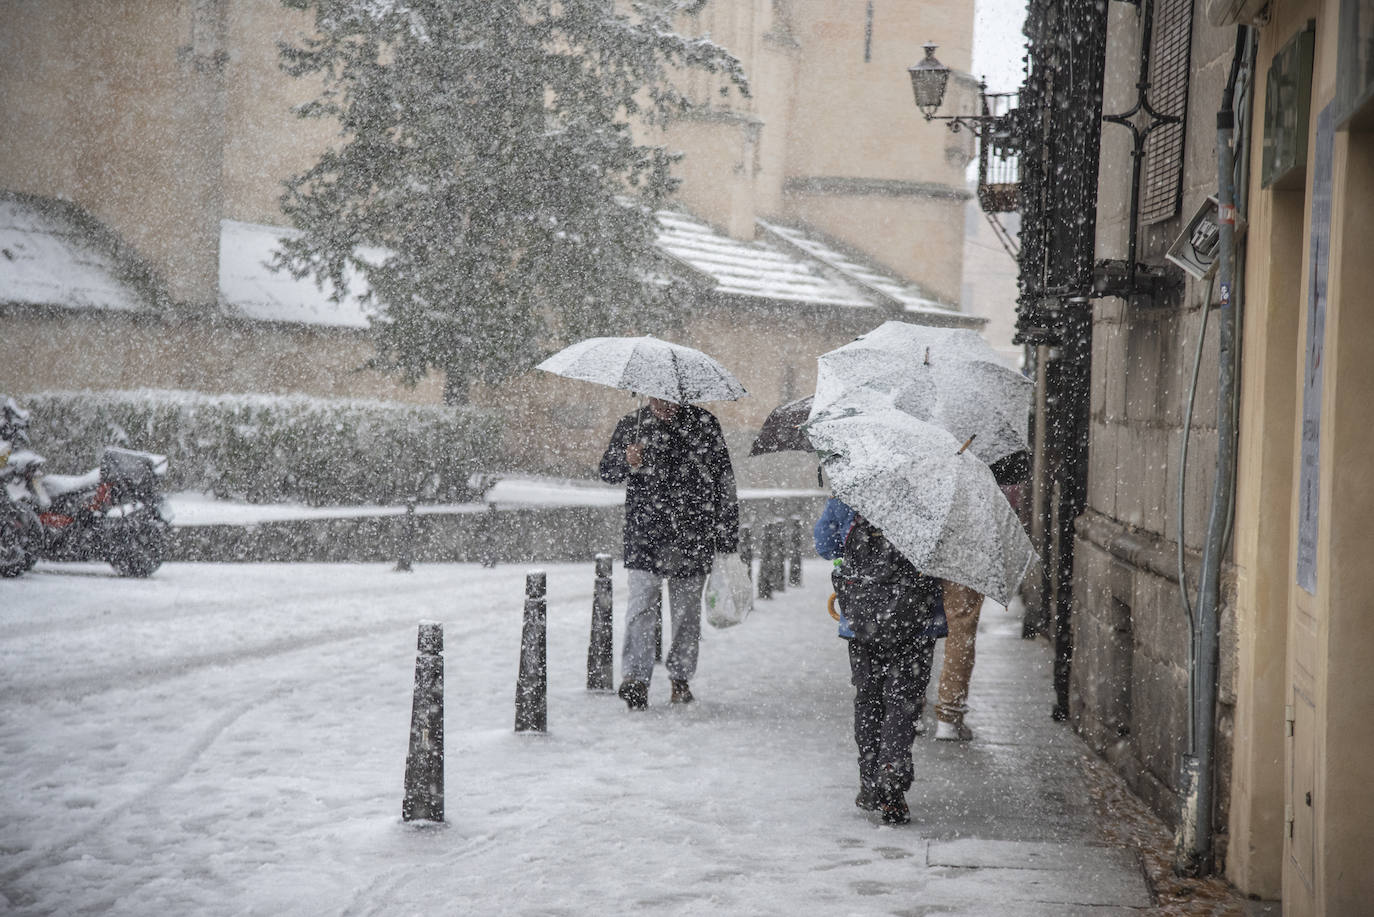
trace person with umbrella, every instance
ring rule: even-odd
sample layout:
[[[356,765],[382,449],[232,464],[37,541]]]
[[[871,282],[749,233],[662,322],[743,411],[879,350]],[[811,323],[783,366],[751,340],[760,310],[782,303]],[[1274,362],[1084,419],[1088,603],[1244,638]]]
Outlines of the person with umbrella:
[[[715,554],[738,551],[739,513],[733,468],[718,420],[704,408],[651,397],[647,405],[620,420],[599,465],[600,478],[609,483],[626,482],[624,557],[630,583],[619,695],[632,711],[646,708],[654,661],[655,628],[663,581],[667,579],[672,623],[671,645],[664,662],[671,680],[671,703],[692,702],[689,682],[697,668],[702,591]]]
[[[671,644],[665,662],[672,685],[671,702],[688,703],[694,700],[689,683],[697,668],[703,588],[716,554],[738,551],[739,512],[734,473],[721,427],[715,416],[691,402],[739,399],[747,393],[737,379],[712,357],[696,349],[644,336],[593,338],[571,345],[539,364],[538,369],[649,396],[649,404],[619,420],[598,468],[601,479],[609,483],[625,482],[624,562],[628,572],[629,596],[619,695],[631,710],[646,709],[654,662],[656,629],[664,579],[668,582],[671,622]]]

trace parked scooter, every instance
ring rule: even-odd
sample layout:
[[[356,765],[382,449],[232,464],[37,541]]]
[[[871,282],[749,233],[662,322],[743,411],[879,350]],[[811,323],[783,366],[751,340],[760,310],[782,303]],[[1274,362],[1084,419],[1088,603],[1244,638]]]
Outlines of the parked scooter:
[[[0,505],[0,520],[14,520],[0,535],[0,576],[17,576],[31,567],[36,560],[79,561],[101,560],[110,563],[120,576],[147,577],[163,563],[170,527],[162,490],[167,464],[165,456],[108,446],[104,449],[99,467],[80,475],[55,475],[43,473],[44,458],[28,449],[10,449],[0,473],[5,485],[5,502]],[[0,409],[0,439],[27,446],[29,414],[8,398]]]

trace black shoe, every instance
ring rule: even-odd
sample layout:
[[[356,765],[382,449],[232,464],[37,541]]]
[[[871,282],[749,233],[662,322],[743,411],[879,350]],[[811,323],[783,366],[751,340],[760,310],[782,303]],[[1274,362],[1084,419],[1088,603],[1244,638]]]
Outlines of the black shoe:
[[[884,824],[897,825],[904,825],[910,822],[910,811],[904,795],[901,791],[892,790],[882,794],[880,805],[881,819]]]
[[[630,711],[648,709],[648,686],[645,682],[627,680],[622,683],[618,690],[618,696],[626,702]]]
[[[869,785],[862,785],[855,799],[855,805],[859,808],[866,811],[879,811],[881,808],[881,803],[877,789]]]
[[[683,679],[675,679],[671,681],[671,697],[670,702],[676,704],[685,704],[693,702],[694,698],[690,690],[688,682]]]

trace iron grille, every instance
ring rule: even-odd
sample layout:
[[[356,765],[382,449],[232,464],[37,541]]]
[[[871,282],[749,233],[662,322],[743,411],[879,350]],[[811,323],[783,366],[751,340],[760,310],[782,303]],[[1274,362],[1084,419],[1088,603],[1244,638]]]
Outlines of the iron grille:
[[[1144,180],[1142,184],[1141,219],[1147,225],[1170,219],[1179,211],[1184,148],[1189,75],[1193,0],[1157,0],[1149,73],[1151,107],[1160,114],[1180,118],[1179,122],[1162,125],[1150,133],[1144,144]]]

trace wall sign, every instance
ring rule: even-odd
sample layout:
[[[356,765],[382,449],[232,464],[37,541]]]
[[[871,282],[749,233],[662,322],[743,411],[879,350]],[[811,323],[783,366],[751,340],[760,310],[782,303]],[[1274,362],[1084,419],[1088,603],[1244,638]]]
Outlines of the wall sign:
[[[1332,193],[1333,126],[1334,118],[1332,106],[1328,105],[1318,116],[1313,168],[1313,185],[1311,207],[1306,336],[1306,359],[1303,380],[1301,446],[1299,475],[1297,553],[1297,584],[1311,594],[1316,594],[1320,477],[1320,448],[1322,385]]]

